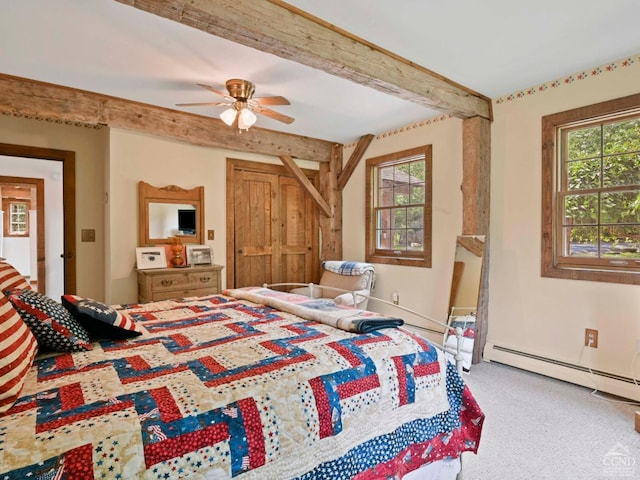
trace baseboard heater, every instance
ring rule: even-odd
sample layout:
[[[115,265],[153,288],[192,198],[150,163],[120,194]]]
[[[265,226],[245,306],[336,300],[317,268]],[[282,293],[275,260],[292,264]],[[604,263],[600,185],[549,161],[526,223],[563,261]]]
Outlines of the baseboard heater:
[[[560,366],[587,373],[592,373],[592,374],[622,382],[633,384],[636,384],[632,378],[594,369],[590,369],[584,366],[562,361],[552,359],[545,357],[495,345],[493,345],[492,349],[511,354],[529,358],[539,361]]]

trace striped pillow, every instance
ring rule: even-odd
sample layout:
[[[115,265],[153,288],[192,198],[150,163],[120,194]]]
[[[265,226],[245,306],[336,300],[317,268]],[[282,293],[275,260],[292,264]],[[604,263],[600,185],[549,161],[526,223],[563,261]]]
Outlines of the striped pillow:
[[[19,396],[37,350],[37,342],[31,331],[4,295],[0,293],[0,414],[10,409]]]
[[[29,283],[10,263],[0,262],[0,291],[4,292],[9,289],[31,289]]]

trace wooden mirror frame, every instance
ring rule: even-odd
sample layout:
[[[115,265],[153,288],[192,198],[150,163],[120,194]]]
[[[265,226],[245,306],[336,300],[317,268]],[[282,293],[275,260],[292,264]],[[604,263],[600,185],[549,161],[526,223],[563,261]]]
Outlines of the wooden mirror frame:
[[[149,233],[149,203],[165,203],[190,204],[194,206],[196,210],[196,235],[179,236],[183,243],[188,243],[203,244],[204,238],[204,187],[200,186],[189,190],[184,189],[175,185],[169,185],[161,188],[155,187],[143,181],[138,182],[139,226],[139,246],[145,246],[159,244],[169,244],[172,242],[171,238],[150,238]]]

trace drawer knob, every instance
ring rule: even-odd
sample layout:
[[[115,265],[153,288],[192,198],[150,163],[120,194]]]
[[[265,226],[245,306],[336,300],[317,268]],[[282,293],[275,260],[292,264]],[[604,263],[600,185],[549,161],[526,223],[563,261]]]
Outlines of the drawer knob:
[[[200,281],[203,283],[209,282],[211,279],[211,277],[200,277]]]
[[[172,285],[173,281],[171,280],[166,280],[166,279],[161,281],[162,286],[168,286]]]

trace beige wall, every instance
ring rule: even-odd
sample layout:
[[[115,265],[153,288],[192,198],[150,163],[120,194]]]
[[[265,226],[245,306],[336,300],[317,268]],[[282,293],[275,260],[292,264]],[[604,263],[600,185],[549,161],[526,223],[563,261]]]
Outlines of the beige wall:
[[[404,129],[374,138],[372,142],[344,190],[343,250],[345,259],[363,261],[365,257],[365,185],[366,159],[428,144],[432,145],[433,184],[432,249],[432,268],[408,267],[376,264],[377,278],[374,295],[391,302],[393,292],[398,292],[400,305],[442,322],[446,321],[455,252],[456,237],[461,231],[462,196],[460,189],[462,178],[462,123],[460,119],[440,117],[426,125]],[[443,331],[439,326],[418,317],[407,315],[407,321],[418,326]],[[389,306],[371,302],[369,308],[398,315],[398,311]],[[345,162],[350,158],[354,145],[346,147],[344,154]],[[427,335],[435,340],[441,341],[441,335]]]
[[[135,272],[135,250],[138,240],[138,207],[137,184],[141,180],[158,187],[172,184],[188,189],[201,185],[205,186],[205,229],[215,229],[215,240],[205,242],[213,247],[216,264],[226,266],[226,158],[281,164],[280,160],[273,157],[196,146],[185,143],[113,128],[110,137],[110,161],[108,167],[108,181],[109,201],[107,217],[110,230],[107,242],[107,303],[128,303],[137,301],[137,282]],[[300,167],[318,169],[318,163],[298,161]],[[222,270],[223,286],[226,286],[226,271]]]
[[[631,383],[587,374],[579,367],[589,368],[628,378],[632,376],[631,363],[636,351],[636,339],[640,339],[640,288],[636,286],[544,278],[540,276],[541,222],[541,118],[545,115],[639,92],[640,57],[629,65],[621,61],[531,89],[494,101],[494,121],[492,125],[491,234],[488,341],[484,359],[498,361],[631,398],[640,399],[640,389]],[[433,198],[433,268],[425,269],[377,265],[378,279],[375,295],[389,301],[394,290],[399,293],[401,304],[439,320],[444,319],[448,301],[456,234],[461,232],[461,122],[455,118],[407,127],[375,138],[345,190],[344,223],[344,245],[345,259],[364,260],[364,159],[429,143],[433,144],[434,187]],[[584,328],[599,329],[599,348],[590,349],[584,347]],[[427,322],[407,316],[411,323],[426,327]],[[637,360],[634,375],[640,378],[640,360]],[[345,162],[353,150],[352,144],[345,149]],[[517,350],[525,355],[514,355],[499,348]]]
[[[77,293],[86,296],[100,300],[104,299],[104,168],[108,135],[108,129],[92,129],[47,122],[4,116],[0,116],[0,142],[5,143],[56,149],[74,151],[76,155],[76,244],[77,266]],[[80,233],[81,229],[96,229],[96,242],[81,242]]]
[[[495,120],[492,127],[491,258],[488,347],[485,351],[485,358],[503,361],[593,387],[612,390],[617,393],[640,398],[640,388],[633,385],[607,381],[602,378],[493,350],[494,345],[627,377],[631,376],[631,361],[636,351],[636,339],[640,338],[640,286],[541,278],[541,116],[640,92],[640,61],[630,66],[619,65],[610,72],[603,68],[601,74],[568,83],[561,81],[557,87],[548,86],[542,91],[494,104]],[[584,328],[599,329],[599,345],[597,350],[584,348]],[[635,373],[640,377],[640,364]]]

